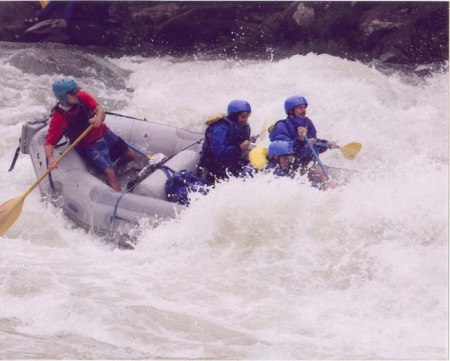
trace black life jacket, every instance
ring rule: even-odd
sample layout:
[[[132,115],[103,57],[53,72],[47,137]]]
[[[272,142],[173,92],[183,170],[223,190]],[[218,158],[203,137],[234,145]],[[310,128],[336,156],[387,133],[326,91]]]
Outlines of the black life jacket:
[[[79,100],[79,103],[73,106],[67,111],[65,111],[58,106],[58,103],[52,110],[52,115],[55,111],[63,115],[68,125],[64,133],[66,137],[68,137],[71,143],[77,139],[86,129],[90,125],[89,121],[96,113],[88,107],[82,100]]]
[[[247,123],[245,126],[239,126],[238,123],[233,121],[226,117],[224,117],[210,125],[208,127],[205,132],[205,140],[202,148],[202,158],[221,162],[220,160],[215,160],[216,157],[211,150],[211,145],[212,141],[211,139],[213,127],[222,122],[225,122],[230,130],[227,136],[226,143],[228,145],[238,145],[245,141],[250,139],[250,127]],[[232,162],[234,160],[229,160]]]

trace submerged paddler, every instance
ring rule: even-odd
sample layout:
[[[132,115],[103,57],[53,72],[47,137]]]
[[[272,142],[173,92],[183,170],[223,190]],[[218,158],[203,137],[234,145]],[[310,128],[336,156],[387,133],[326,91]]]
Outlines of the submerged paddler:
[[[241,174],[241,177],[253,177],[256,173],[261,172],[271,174],[277,177],[287,177],[294,178],[296,171],[294,167],[294,159],[292,142],[284,141],[273,141],[269,146],[268,150],[259,146],[260,150],[256,148],[253,151],[249,163],[245,166]],[[255,151],[259,153],[255,155]]]
[[[275,141],[270,143],[268,150],[268,163],[265,169],[266,172],[270,172],[279,177],[291,177],[291,178],[295,175],[294,162],[294,152],[293,147],[291,142],[283,141]]]
[[[253,148],[249,155],[250,162],[245,166],[240,176],[243,178],[253,178],[255,174],[260,173],[272,174],[276,177],[285,177],[294,178],[299,174],[299,170],[296,164],[294,151],[292,142],[280,140],[271,142],[268,149],[261,146],[257,146]],[[324,190],[338,186],[338,183],[331,179],[317,181],[313,171],[308,171],[308,178],[311,182],[312,186]]]
[[[75,148],[82,158],[96,170],[105,176],[107,184],[116,191],[121,191],[121,187],[117,181],[113,167],[113,162],[117,161],[116,165],[123,165],[137,158],[135,152],[128,147],[127,143],[104,124],[105,112],[93,96],[78,86],[73,78],[61,77],[54,81],[52,88],[54,94],[58,101],[51,111],[51,118],[45,145],[45,151],[48,161],[48,169],[52,170],[59,167],[54,158],[54,147],[62,136],[66,135],[72,143],[76,139],[92,124],[93,127]]]

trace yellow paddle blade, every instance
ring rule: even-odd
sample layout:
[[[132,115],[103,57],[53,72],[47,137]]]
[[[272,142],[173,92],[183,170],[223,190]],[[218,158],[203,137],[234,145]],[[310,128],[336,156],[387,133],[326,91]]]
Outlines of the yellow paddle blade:
[[[249,153],[249,159],[252,166],[259,170],[260,170],[264,169],[267,163],[267,161],[268,149],[261,146],[256,146],[256,147],[252,149]]]
[[[3,236],[16,220],[19,216],[23,207],[24,199],[23,195],[15,198],[11,199],[0,206],[0,236]]]
[[[339,147],[344,157],[351,160],[355,159],[357,155],[361,149],[362,145],[361,143],[353,142],[354,143],[350,143],[344,146]]]
[[[216,114],[208,117],[206,121],[205,122],[206,125],[210,125],[216,122],[226,116],[226,114],[222,113],[218,114]]]
[[[51,172],[48,168],[33,184],[23,195],[10,200],[3,204],[0,208],[0,237],[4,234],[16,220],[19,216],[22,209],[23,205],[25,199],[44,178]],[[93,128],[93,123],[87,127],[79,137],[57,158],[55,162],[59,163]]]
[[[276,124],[273,124],[267,128],[267,130],[270,134],[274,128]]]

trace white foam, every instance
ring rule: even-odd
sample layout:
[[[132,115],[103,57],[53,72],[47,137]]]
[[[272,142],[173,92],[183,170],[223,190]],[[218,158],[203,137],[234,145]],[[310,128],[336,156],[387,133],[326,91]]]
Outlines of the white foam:
[[[219,186],[206,197],[198,198],[179,218],[155,229],[146,229],[135,252],[113,250],[96,236],[76,228],[60,211],[42,204],[36,191],[27,198],[18,222],[0,241],[0,291],[1,357],[77,358],[164,357],[279,359],[312,358],[376,358],[445,359],[448,348],[448,74],[435,74],[426,80],[398,74],[384,75],[373,67],[329,56],[309,54],[275,62],[227,61],[178,62],[171,58],[153,59],[130,57],[109,60],[116,66],[132,72],[126,84],[136,90],[132,94],[105,87],[101,77],[82,80],[85,87],[108,104],[127,103],[122,113],[200,131],[205,115],[224,112],[229,100],[243,98],[252,104],[251,124],[255,134],[282,117],[284,98],[300,92],[309,100],[308,113],[322,138],[339,141],[341,145],[358,140],[364,145],[356,161],[344,160],[337,150],[320,156],[325,164],[359,170],[349,185],[325,193],[310,187],[305,179],[291,180],[260,176],[245,182],[234,179]],[[34,179],[28,158],[22,154],[13,173],[6,173],[20,134],[20,125],[36,112],[49,111],[53,102],[50,87],[54,74],[40,75],[25,74],[6,61],[0,64],[0,136],[0,167],[5,170],[0,181],[2,202],[24,192]]]

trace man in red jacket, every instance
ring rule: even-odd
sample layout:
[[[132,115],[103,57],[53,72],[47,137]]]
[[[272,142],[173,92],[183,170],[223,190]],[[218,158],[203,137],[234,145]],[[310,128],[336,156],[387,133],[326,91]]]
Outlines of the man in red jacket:
[[[106,115],[102,108],[95,99],[88,92],[80,89],[72,78],[63,77],[56,80],[52,85],[53,92],[58,101],[52,110],[50,123],[47,138],[45,144],[45,151],[48,161],[48,169],[52,170],[59,167],[54,157],[54,147],[62,136],[66,135],[71,142],[75,141],[90,124],[95,125],[78,144],[75,148],[83,159],[98,171],[105,175],[107,183],[116,191],[122,191],[118,183],[113,168],[113,162],[117,160],[117,165],[123,165],[136,158],[136,154],[130,149],[125,141],[117,135],[103,123]]]

